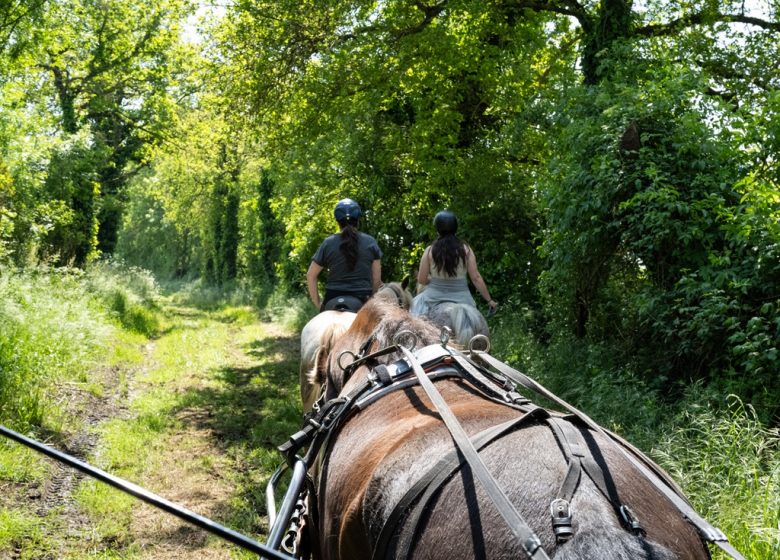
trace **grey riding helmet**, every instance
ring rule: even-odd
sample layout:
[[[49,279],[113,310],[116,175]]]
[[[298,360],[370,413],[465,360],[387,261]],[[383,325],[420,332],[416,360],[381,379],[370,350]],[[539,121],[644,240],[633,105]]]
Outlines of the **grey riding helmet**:
[[[362,217],[362,212],[358,203],[351,199],[346,198],[339,201],[334,208],[334,216],[337,222],[341,222],[344,220],[356,220]]]
[[[437,213],[434,218],[434,225],[438,233],[442,236],[456,233],[458,228],[458,221],[456,216],[452,211],[444,210]]]

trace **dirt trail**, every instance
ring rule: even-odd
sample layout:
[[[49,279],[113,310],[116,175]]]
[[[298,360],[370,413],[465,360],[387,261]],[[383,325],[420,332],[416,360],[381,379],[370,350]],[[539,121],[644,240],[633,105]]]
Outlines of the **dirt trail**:
[[[174,311],[173,327],[153,342],[143,344],[141,365],[97,368],[90,376],[91,391],[78,384],[65,384],[60,391],[62,404],[73,428],[55,435],[50,445],[100,467],[101,455],[110,443],[102,440],[100,427],[109,422],[137,426],[149,407],[146,401],[171,403],[159,422],[162,426],[146,448],[138,452],[139,465],[128,465],[142,477],[131,481],[181,506],[262,542],[267,531],[262,493],[276,459],[274,448],[287,430],[295,430],[299,412],[297,382],[298,341],[295,335],[272,323],[234,319],[182,307]],[[220,559],[256,557],[139,500],[133,503],[131,511],[106,514],[118,527],[107,531],[78,498],[79,489],[87,477],[65,466],[52,464],[45,484],[14,489],[14,500],[43,519],[46,545],[35,542],[6,554],[0,548],[0,560],[21,558],[82,559],[104,554],[130,559]]]

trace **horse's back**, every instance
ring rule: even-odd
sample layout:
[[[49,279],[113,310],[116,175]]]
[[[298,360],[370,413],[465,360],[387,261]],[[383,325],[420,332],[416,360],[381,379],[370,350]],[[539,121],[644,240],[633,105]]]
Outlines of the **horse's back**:
[[[633,508],[648,534],[648,539],[666,545],[674,554],[634,536],[621,526],[614,508],[584,472],[572,500],[574,539],[556,549],[550,507],[567,473],[567,462],[551,429],[542,421],[530,420],[484,448],[479,454],[520,514],[539,536],[545,549],[554,559],[655,560],[687,559],[703,560],[709,557],[694,530],[648,481],[638,476],[618,450],[594,435],[622,500]],[[327,558],[351,558],[370,557],[386,523],[411,487],[447,454],[454,450],[452,439],[437,414],[431,412],[418,387],[389,396],[367,408],[345,427],[331,451],[330,464],[354,466],[340,473],[329,467],[324,515],[334,524],[323,530],[349,537],[353,556],[332,548]],[[455,470],[431,496],[412,533],[407,525],[414,516],[401,517],[387,550],[382,551],[381,558],[405,557],[397,542],[409,538],[408,559],[443,558],[462,560],[480,558],[505,559],[523,557],[516,540],[480,485],[476,483],[467,467]],[[470,437],[519,415],[518,411],[475,397],[465,396],[462,388],[448,382],[440,388]]]
[[[446,326],[452,330],[454,338],[460,346],[467,347],[471,339],[477,335],[483,335],[489,337],[489,328],[486,320],[480,311],[472,305],[459,303],[443,302],[433,306],[427,311],[426,316],[433,323],[440,326]]]

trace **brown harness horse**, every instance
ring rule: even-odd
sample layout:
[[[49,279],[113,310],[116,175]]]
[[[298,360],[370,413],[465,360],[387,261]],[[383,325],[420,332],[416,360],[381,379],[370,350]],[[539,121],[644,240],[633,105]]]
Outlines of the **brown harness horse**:
[[[318,359],[318,373],[327,383],[322,406],[350,404],[344,415],[321,415],[310,430],[322,431],[324,424],[338,424],[322,446],[322,462],[317,470],[316,495],[310,506],[310,522],[317,526],[313,556],[322,560],[359,560],[445,558],[455,560],[528,558],[626,560],[705,560],[711,556],[695,527],[685,519],[676,506],[627,457],[640,457],[630,446],[620,449],[603,430],[594,431],[579,419],[536,407],[485,369],[471,367],[475,375],[463,375],[460,352],[447,350],[440,342],[440,329],[393,305],[369,301],[344,335],[336,341],[329,355]],[[403,381],[400,373],[413,367],[396,353],[383,353],[411,333],[414,341],[398,343],[424,349],[419,352],[440,357],[422,365],[477,450],[485,467],[536,541],[519,536],[506,522],[507,516],[478,475],[482,468],[465,461],[453,442],[458,442],[442,421],[444,414],[432,406],[433,397],[419,384]],[[369,385],[386,388],[366,393],[363,389]]]

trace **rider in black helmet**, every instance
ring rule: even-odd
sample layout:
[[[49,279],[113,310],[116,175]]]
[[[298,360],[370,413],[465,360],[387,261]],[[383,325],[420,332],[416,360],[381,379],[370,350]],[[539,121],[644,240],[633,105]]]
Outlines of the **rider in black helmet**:
[[[325,239],[314,255],[307,273],[307,283],[309,295],[315,306],[322,310],[327,308],[330,301],[335,298],[344,297],[357,298],[362,305],[381,285],[381,262],[382,252],[374,238],[358,230],[359,220],[362,216],[362,210],[356,201],[347,198],[339,201],[334,208],[334,216],[341,229],[340,233],[332,235]],[[329,271],[324,298],[320,299],[317,282],[318,276],[325,267]]]
[[[424,250],[418,273],[418,294],[414,299],[410,311],[416,315],[425,315],[433,305],[443,302],[463,303],[477,306],[468,288],[468,278],[493,312],[499,306],[491,297],[484,281],[479,272],[473,250],[457,237],[458,221],[456,215],[447,209],[436,214],[433,221],[439,237],[433,244]]]

